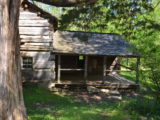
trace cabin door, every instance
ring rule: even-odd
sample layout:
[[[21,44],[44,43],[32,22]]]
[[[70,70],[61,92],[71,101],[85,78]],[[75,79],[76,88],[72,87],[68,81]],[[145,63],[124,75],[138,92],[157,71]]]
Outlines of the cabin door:
[[[90,56],[89,58],[88,67],[88,71],[90,75],[102,75],[103,69],[103,57],[99,56]]]

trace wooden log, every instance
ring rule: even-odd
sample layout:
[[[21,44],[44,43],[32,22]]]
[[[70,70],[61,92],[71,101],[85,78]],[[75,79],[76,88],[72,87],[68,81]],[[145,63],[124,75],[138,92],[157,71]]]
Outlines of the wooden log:
[[[51,31],[49,27],[19,27],[20,34],[23,35],[41,35],[41,36],[45,35],[49,35],[53,32],[52,29]]]
[[[51,56],[50,51],[46,52],[43,51],[43,52],[36,50],[34,51],[21,51],[21,55],[22,57],[20,58],[27,57],[32,57],[33,59],[33,68],[36,69],[37,67],[37,69],[41,68],[45,69],[43,68],[52,68],[50,69],[54,70],[55,63],[54,60],[50,60],[53,58],[50,58],[55,56],[53,55],[52,54]]]
[[[61,55],[58,55],[58,62],[57,75],[57,82],[60,83],[61,83],[60,79],[61,75],[61,69],[60,71],[61,67]]]
[[[27,26],[25,27],[30,26],[35,27],[39,26],[43,26],[48,27],[46,26],[51,26],[51,24],[47,21],[49,20],[19,20],[19,26],[22,27]]]
[[[45,20],[45,19],[39,16],[35,13],[29,12],[20,12],[20,14],[19,19],[22,20]]]
[[[84,69],[80,69],[70,68],[63,69],[65,68],[61,68],[61,71],[84,71]]]
[[[51,39],[51,37],[47,35],[33,35],[35,36],[31,35],[20,35],[20,39],[26,39],[30,40],[37,39],[42,39],[46,40],[47,39]]]
[[[52,47],[48,46],[22,46],[24,45],[20,46],[20,50],[25,51],[49,51],[53,48]]]
[[[36,15],[37,17],[37,13],[35,13],[28,11],[20,11],[20,15]]]
[[[21,46],[29,46],[27,47],[32,46],[48,46],[52,47],[51,43],[25,43]]]
[[[103,59],[103,83],[105,81],[106,75],[106,56],[104,56]]]
[[[33,59],[35,64],[35,62],[42,62],[49,61],[50,63],[49,59],[50,60],[51,55],[50,51],[46,52],[42,51],[21,51],[21,56],[24,57],[32,57],[35,59]],[[53,57],[53,56],[52,55],[52,57]],[[52,61],[51,60],[51,62],[52,62]]]
[[[88,56],[85,56],[85,67],[84,72],[85,84],[87,82],[88,72]]]
[[[54,64],[54,62],[53,61],[49,62],[51,61],[46,61],[40,62],[36,61],[38,62],[35,62],[33,68],[36,69],[48,69],[52,70],[50,69]]]
[[[116,57],[115,60],[114,60],[109,68],[111,70],[113,70],[115,66],[118,62],[118,59],[120,58]]]
[[[53,39],[45,39],[41,38],[43,39],[37,39],[32,38],[28,39],[21,39],[21,42],[29,43],[27,42],[32,43],[30,42],[35,43],[48,43],[53,42]]]

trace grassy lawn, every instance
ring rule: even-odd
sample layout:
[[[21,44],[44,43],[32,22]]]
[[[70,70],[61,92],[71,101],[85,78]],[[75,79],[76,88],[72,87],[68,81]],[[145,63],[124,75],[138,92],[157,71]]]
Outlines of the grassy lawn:
[[[125,95],[123,96],[121,101],[114,102],[112,101],[103,101],[99,103],[95,103],[91,102],[87,103],[81,101],[77,102],[75,98],[76,95],[72,95],[56,94],[50,92],[46,89],[41,87],[24,87],[24,98],[27,109],[29,120],[160,120],[160,104],[156,98],[156,96],[153,89],[147,89],[150,88],[154,88],[152,84],[148,80],[144,79],[146,77],[142,76],[146,73],[144,73],[140,75],[141,88],[140,90],[136,92],[137,96],[129,96]],[[134,81],[135,75],[135,73],[122,73],[120,74],[130,80]]]
[[[128,98],[129,97],[124,97],[122,101],[118,102],[106,102],[108,101],[101,103],[91,103],[87,104],[82,102],[79,102],[75,101],[74,96],[70,95],[60,95],[54,94],[43,88],[37,87],[25,87],[24,90],[24,97],[28,115],[29,116],[29,120],[143,120],[143,116],[149,119],[150,120],[160,120],[160,107],[154,99],[153,95],[148,93],[145,95],[143,91],[143,96],[134,97]]]
[[[107,119],[108,120],[115,120],[124,119],[130,117],[134,117],[135,119],[136,115],[131,115],[126,111],[122,111],[124,110],[120,107],[124,104],[118,103],[113,103],[93,104],[87,104],[75,101],[73,96],[66,95],[62,95],[52,94],[50,93],[46,90],[42,88],[25,88],[25,102],[26,104],[29,117],[29,120],[103,120]]]

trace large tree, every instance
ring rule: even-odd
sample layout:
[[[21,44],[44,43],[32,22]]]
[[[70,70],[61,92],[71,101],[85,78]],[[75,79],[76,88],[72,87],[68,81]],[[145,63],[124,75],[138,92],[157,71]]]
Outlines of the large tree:
[[[51,5],[59,7],[72,7],[75,6],[73,7],[78,6],[83,6],[92,4],[96,2],[97,1],[99,0],[32,0],[35,1],[43,3],[50,5]]]
[[[20,0],[0,0],[0,120],[25,120],[26,118],[25,110],[22,93],[21,75],[20,72],[20,61],[19,57],[20,53],[19,46],[18,25],[18,21],[19,9]]]
[[[27,118],[23,99],[22,86],[21,78],[20,61],[20,44],[19,37],[18,24],[19,12],[20,0],[0,0],[0,120],[26,120]],[[47,3],[47,1],[50,1],[50,4],[57,6],[75,6],[91,4],[97,0],[81,0],[83,1],[76,0],[72,1],[68,0],[65,3],[64,0],[41,0],[41,2]]]

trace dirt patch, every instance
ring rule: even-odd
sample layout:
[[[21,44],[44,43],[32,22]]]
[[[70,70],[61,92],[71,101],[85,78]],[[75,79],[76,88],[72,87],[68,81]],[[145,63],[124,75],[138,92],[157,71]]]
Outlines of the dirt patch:
[[[96,103],[111,102],[117,102],[122,100],[122,98],[121,94],[115,94],[117,93],[113,94],[99,93],[95,93],[83,92],[85,91],[81,92],[77,92],[67,91],[68,92],[64,91],[66,92],[59,92],[56,94],[61,94],[70,95],[74,96],[75,101],[79,102],[88,103]]]
[[[108,92],[103,92],[103,91],[95,93],[91,93],[87,91],[78,91],[80,92],[75,91],[63,90],[61,92],[57,92],[57,94],[61,94],[70,95],[74,96],[75,101],[80,102],[87,103],[85,104],[92,103],[96,103],[111,102],[118,102],[123,101],[123,97],[127,97],[129,98],[133,97],[132,98],[138,95],[136,92],[131,92],[127,93],[116,91],[118,90],[113,90],[112,92],[112,90]]]
[[[36,102],[36,103],[31,105],[31,107],[36,108],[50,108],[50,106],[54,106],[54,104],[53,103],[49,103],[48,101],[48,103],[44,102]]]
[[[75,100],[79,102],[88,103],[96,103],[111,102],[116,102],[121,101],[122,98],[121,95],[112,95],[101,93],[91,93],[93,94],[89,93],[86,92],[82,94],[78,94],[75,96]]]

